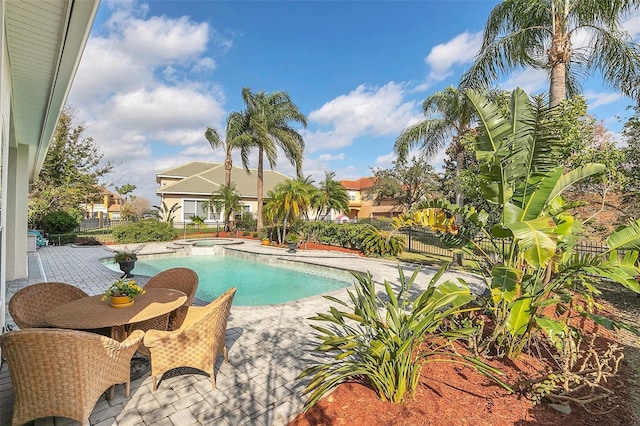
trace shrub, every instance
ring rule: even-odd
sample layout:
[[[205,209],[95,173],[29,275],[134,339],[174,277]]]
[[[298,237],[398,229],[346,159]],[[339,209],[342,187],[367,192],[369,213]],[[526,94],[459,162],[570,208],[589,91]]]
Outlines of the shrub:
[[[112,234],[117,243],[121,244],[140,243],[158,241],[171,241],[177,237],[177,232],[169,222],[160,222],[154,219],[144,219],[137,222],[119,226],[114,229]]]
[[[67,234],[72,232],[80,225],[80,218],[65,211],[56,211],[48,213],[44,217],[42,223],[44,230],[49,234]]]
[[[305,410],[314,405],[323,395],[343,382],[354,379],[361,380],[373,388],[382,400],[400,403],[411,397],[417,386],[423,364],[433,355],[444,355],[466,364],[474,366],[486,374],[495,374],[500,372],[476,360],[458,355],[446,348],[450,342],[465,335],[464,329],[450,334],[438,332],[448,317],[459,312],[461,308],[472,300],[472,295],[467,285],[461,280],[454,281],[450,280],[436,286],[438,280],[448,265],[444,265],[432,279],[428,288],[414,299],[410,299],[410,291],[418,273],[417,269],[407,281],[399,266],[400,287],[397,294],[393,292],[391,283],[385,281],[386,300],[377,295],[375,285],[370,274],[363,276],[353,273],[357,280],[354,293],[348,291],[351,302],[347,303],[330,296],[323,296],[340,306],[330,308],[329,313],[319,314],[311,319],[328,325],[312,325],[320,342],[315,351],[329,354],[333,359],[312,366],[304,370],[299,377],[313,376],[303,392],[310,395],[305,405]],[[427,340],[425,347],[421,347],[429,333],[444,338]]]
[[[370,227],[363,232],[364,238],[362,242],[363,252],[368,256],[375,256],[379,257],[388,256],[395,256],[403,251],[404,247],[404,239],[399,235],[392,232],[384,231],[380,231],[374,227]]]

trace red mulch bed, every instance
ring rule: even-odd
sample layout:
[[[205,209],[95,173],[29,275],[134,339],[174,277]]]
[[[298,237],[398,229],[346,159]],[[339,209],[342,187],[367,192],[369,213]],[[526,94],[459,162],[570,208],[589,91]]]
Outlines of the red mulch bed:
[[[607,388],[615,390],[615,397],[593,409],[611,410],[605,414],[593,414],[576,405],[571,406],[572,411],[569,415],[558,412],[545,403],[535,405],[528,399],[521,395],[510,393],[472,368],[445,362],[430,362],[425,365],[421,374],[421,379],[413,399],[404,404],[396,404],[381,401],[374,391],[359,383],[347,383],[340,385],[307,412],[298,415],[288,426],[411,426],[415,425],[456,426],[546,425],[551,426],[625,426],[638,424],[632,409],[628,392],[635,392],[628,380],[632,366],[623,359],[618,375],[607,383]],[[540,372],[549,367],[549,362],[523,353],[516,361],[495,360],[489,363],[500,369],[509,378],[505,381],[512,384],[516,381],[540,376]],[[616,340],[615,335],[590,321],[582,318],[575,326],[581,328],[585,334],[598,334],[597,347],[603,347],[609,342]]]
[[[525,397],[508,392],[472,368],[444,362],[430,362],[424,366],[419,384],[414,398],[405,404],[395,404],[379,400],[374,391],[358,383],[342,384],[308,411],[297,416],[288,426],[379,426],[385,425],[484,426],[515,425],[584,426],[617,426],[637,424],[626,396],[625,371],[629,366],[624,362],[616,378],[608,383],[608,387],[616,389],[616,398],[607,402],[607,408],[614,410],[602,415],[594,415],[573,404],[571,414],[563,414],[544,404],[535,405]],[[493,361],[492,365],[501,369],[508,376],[507,383],[515,383],[518,379],[536,377],[544,366],[544,361],[524,354],[512,362]],[[594,324],[588,324],[587,329],[592,328]]]

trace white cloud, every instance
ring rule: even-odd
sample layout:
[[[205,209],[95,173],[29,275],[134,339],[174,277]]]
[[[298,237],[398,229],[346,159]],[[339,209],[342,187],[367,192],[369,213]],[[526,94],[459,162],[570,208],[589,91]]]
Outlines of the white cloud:
[[[629,15],[625,20],[622,25],[625,30],[630,34],[633,39],[637,42],[640,36],[640,11],[635,11],[634,13]]]
[[[121,48],[144,62],[153,63],[164,63],[168,61],[180,61],[195,57],[205,51],[208,38],[208,25],[204,23],[194,23],[186,16],[175,19],[163,17],[152,17],[147,20],[136,19],[131,17],[120,22],[122,29]]]
[[[226,113],[224,107],[225,97],[219,85],[209,80],[217,62],[208,49],[209,43],[223,50],[231,47],[232,43],[221,36],[205,22],[197,22],[185,16],[173,19],[165,16],[145,17],[148,12],[147,5],[134,2],[114,2],[107,5],[114,11],[103,27],[95,28],[88,42],[68,100],[78,110],[78,120],[87,126],[86,134],[93,137],[105,158],[117,164],[111,179],[131,181],[131,172],[135,169],[135,179],[145,183],[131,182],[139,186],[136,194],[149,198],[155,203],[155,174],[168,164],[177,165],[183,162],[216,158],[202,133],[208,124],[222,129]],[[179,146],[194,147],[181,153]]]
[[[513,72],[506,81],[500,83],[500,87],[505,90],[513,90],[518,87],[522,89],[530,95],[548,91],[548,78],[547,73],[543,70],[527,69],[525,70]]]
[[[134,128],[147,131],[154,131],[198,126],[202,127],[203,123],[212,122],[212,124],[222,121],[224,110],[217,100],[208,95],[189,87],[176,87],[160,86],[153,89],[141,88],[135,91],[120,93],[112,97],[103,107],[104,119],[125,128]]]
[[[442,81],[452,74],[451,68],[457,65],[461,65],[472,62],[475,56],[479,51],[482,41],[482,32],[470,33],[465,31],[464,33],[458,35],[446,43],[436,45],[425,59],[425,63],[430,67],[430,73],[428,79],[428,83],[433,83]]]
[[[329,130],[320,130],[313,132],[306,132],[304,135],[308,151],[313,152],[319,149],[333,149],[350,145],[357,137],[366,135],[376,137],[397,134],[409,124],[413,123],[420,119],[416,114],[416,101],[406,101],[403,85],[391,82],[381,87],[369,87],[361,85],[347,95],[342,95],[326,103],[320,108],[311,112],[308,117],[310,122],[318,124],[323,127],[329,127]]]
[[[321,161],[327,161],[340,160],[344,160],[345,158],[345,154],[343,153],[341,153],[336,155],[324,154],[321,155],[317,158]]]
[[[622,95],[619,93],[603,92],[585,91],[584,95],[588,102],[589,109],[594,109],[600,106],[610,104],[622,99]]]
[[[378,156],[375,161],[375,167],[377,168],[388,169],[393,167],[393,166],[392,162],[396,160],[397,157],[395,153],[391,152],[387,154],[386,155]]]

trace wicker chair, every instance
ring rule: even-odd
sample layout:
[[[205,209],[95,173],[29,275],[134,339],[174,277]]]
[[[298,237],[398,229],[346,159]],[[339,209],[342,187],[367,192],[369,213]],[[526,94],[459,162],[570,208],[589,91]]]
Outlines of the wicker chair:
[[[130,361],[145,334],[141,331],[135,331],[122,343],[107,337],[82,331],[59,329],[26,329],[7,333],[0,337],[0,345],[7,360],[15,395],[12,425],[21,425],[31,420],[50,416],[71,418],[87,425],[89,417],[98,399],[106,389],[120,383],[125,383],[125,396],[129,398],[130,388]]]
[[[197,288],[199,279],[197,273],[191,269],[178,267],[170,269],[162,272],[151,278],[144,286],[145,289],[154,288],[166,288],[179,290],[187,295],[187,299],[184,305],[171,313],[155,318],[135,324],[133,328],[145,331],[152,330],[174,330],[179,328],[182,324],[186,316],[188,308],[191,304],[194,298]]]
[[[180,367],[193,367],[209,374],[212,385],[216,388],[214,371],[215,361],[219,355],[224,355],[224,360],[228,362],[226,346],[226,332],[227,322],[236,288],[234,286],[205,307],[190,307],[181,328],[174,331],[168,331],[150,330],[145,334],[144,345],[151,350],[151,373],[153,380],[153,391],[157,390],[157,377],[172,369]]]
[[[27,286],[16,292],[9,302],[8,308],[11,316],[20,329],[31,328],[48,327],[45,317],[48,311],[62,304],[88,296],[84,291],[70,284],[59,282],[45,282]]]

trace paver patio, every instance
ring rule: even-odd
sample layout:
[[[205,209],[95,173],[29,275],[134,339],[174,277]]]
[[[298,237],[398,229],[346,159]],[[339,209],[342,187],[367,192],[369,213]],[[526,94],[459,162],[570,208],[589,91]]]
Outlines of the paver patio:
[[[256,307],[232,306],[227,333],[227,343],[230,364],[223,363],[221,356],[216,363],[216,379],[217,389],[213,389],[207,376],[202,373],[190,374],[166,373],[156,392],[152,392],[151,378],[149,372],[131,383],[131,397],[125,400],[123,386],[116,386],[116,397],[111,401],[101,397],[90,416],[91,425],[180,425],[285,425],[302,410],[305,399],[301,394],[305,384],[295,378],[316,356],[310,353],[315,344],[311,337],[313,331],[307,318],[328,308],[328,301],[320,296],[274,306]],[[77,247],[67,246],[46,246],[29,255],[29,278],[7,283],[7,301],[19,289],[31,284],[44,281],[60,281],[76,285],[91,295],[98,294],[121,275],[101,264],[100,260],[112,256],[112,251],[104,246]],[[369,271],[377,282],[385,280],[398,284],[397,263],[378,259],[369,259],[342,253],[311,250],[290,254],[283,248],[261,246],[258,241],[247,240],[233,249],[310,264],[322,265],[346,270]],[[0,426],[10,425],[13,409],[13,390],[7,366],[3,363],[0,373]],[[50,418],[35,422],[36,425],[67,425],[77,423],[66,419]],[[425,287],[434,270],[423,268],[416,283],[420,289]],[[166,251],[167,243],[146,245],[140,254]],[[346,289],[331,294],[346,300]],[[136,276],[136,281],[142,285],[149,277]],[[414,267],[403,265],[406,274],[410,274]],[[7,324],[13,323],[7,312]],[[474,281],[473,277],[465,276],[467,280]]]

